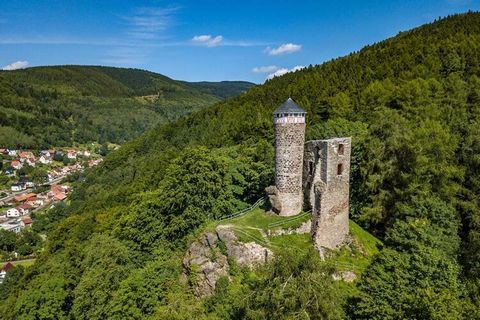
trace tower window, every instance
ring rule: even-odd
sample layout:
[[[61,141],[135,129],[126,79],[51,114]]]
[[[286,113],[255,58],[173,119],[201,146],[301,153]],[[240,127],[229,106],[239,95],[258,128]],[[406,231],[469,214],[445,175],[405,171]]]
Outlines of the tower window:
[[[310,176],[313,172],[313,167],[314,163],[311,161],[309,161],[309,174]]]
[[[338,155],[344,155],[344,144],[339,144],[338,147]]]
[[[342,165],[341,163],[337,165],[337,175],[342,175],[343,171],[343,163]]]

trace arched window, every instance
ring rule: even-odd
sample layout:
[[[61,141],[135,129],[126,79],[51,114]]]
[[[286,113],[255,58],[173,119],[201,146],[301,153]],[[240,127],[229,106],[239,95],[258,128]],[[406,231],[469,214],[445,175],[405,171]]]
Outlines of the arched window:
[[[339,144],[338,147],[338,155],[344,155],[344,144]]]

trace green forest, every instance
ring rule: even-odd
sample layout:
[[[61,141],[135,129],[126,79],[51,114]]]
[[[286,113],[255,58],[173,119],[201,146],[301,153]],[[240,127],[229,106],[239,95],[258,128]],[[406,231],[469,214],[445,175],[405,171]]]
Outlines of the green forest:
[[[161,123],[171,121],[192,112],[210,106],[223,99],[240,94],[254,85],[247,82],[213,82],[205,84],[176,81],[159,74],[142,70],[105,67],[71,66],[56,66],[54,67],[38,67],[14,71],[0,71],[0,147],[39,149],[55,146],[69,146],[92,142],[109,143],[123,143],[132,139]]]
[[[77,184],[68,206],[53,214],[45,227],[48,237],[45,249],[32,267],[15,269],[1,287],[0,313],[3,319],[452,319],[480,319],[480,13],[470,12],[441,19],[364,48],[347,56],[275,78],[240,95],[171,122],[159,125],[108,155],[102,165],[85,173],[84,182]],[[273,183],[274,134],[271,113],[290,96],[307,112],[307,140],[344,136],[352,136],[352,166],[350,190],[350,218],[381,241],[383,245],[352,287],[332,280],[331,271],[314,252],[286,251],[258,270],[231,268],[233,283],[226,278],[217,284],[214,295],[205,299],[197,298],[188,282],[182,281],[182,259],[188,246],[208,224],[224,214],[244,208],[264,195],[264,188]],[[129,84],[133,88],[144,89],[145,84]],[[78,91],[91,90],[83,82]]]

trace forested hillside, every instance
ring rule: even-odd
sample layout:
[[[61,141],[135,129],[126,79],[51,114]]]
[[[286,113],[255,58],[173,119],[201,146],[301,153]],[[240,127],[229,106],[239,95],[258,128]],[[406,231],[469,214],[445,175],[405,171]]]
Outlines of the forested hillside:
[[[47,248],[31,269],[18,269],[1,288],[0,314],[6,319],[266,319],[480,319],[480,83],[480,13],[468,13],[449,17],[398,35],[345,57],[276,78],[243,94],[171,123],[159,126],[110,154],[102,166],[86,174],[86,182],[77,186],[66,211],[52,214]],[[286,253],[255,273],[238,270],[236,276],[242,281],[219,285],[215,295],[203,301],[195,297],[187,281],[182,280],[182,257],[188,244],[206,222],[254,202],[273,181],[273,128],[271,114],[289,95],[308,112],[307,139],[318,139],[339,136],[352,136],[351,218],[383,241],[384,247],[355,284],[356,290],[346,290],[341,284],[333,282],[316,254]]]
[[[253,84],[249,83],[223,82],[213,83],[207,88],[186,82],[176,81],[156,73],[135,69],[127,69],[104,67],[64,66],[40,67],[14,71],[0,71],[0,145],[6,147],[44,148],[52,146],[69,146],[75,143],[102,142],[124,143],[162,122],[170,121],[189,113],[209,106],[227,97],[239,94]]]
[[[245,92],[253,86],[253,84],[249,82],[243,81],[231,81],[211,82],[204,81],[200,82],[185,82],[190,86],[194,87],[203,92],[209,93],[216,96],[223,98],[227,98],[235,96],[243,92]]]

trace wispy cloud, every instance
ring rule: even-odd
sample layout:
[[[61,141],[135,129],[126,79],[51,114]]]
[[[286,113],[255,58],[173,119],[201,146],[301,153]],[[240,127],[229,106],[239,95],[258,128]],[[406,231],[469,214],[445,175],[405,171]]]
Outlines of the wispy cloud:
[[[267,48],[263,51],[269,55],[274,56],[285,54],[288,54],[300,51],[302,49],[302,45],[290,43],[285,43],[287,44],[283,44],[276,48],[267,47]]]
[[[158,7],[143,7],[135,10],[131,16],[122,17],[127,25],[122,41],[112,48],[101,62],[121,66],[133,66],[142,64],[146,62],[148,57],[151,53],[151,48],[158,45],[160,38],[164,37],[165,33],[171,26],[175,24],[175,15],[179,9],[178,7],[156,8]],[[170,43],[171,46],[179,44],[177,43]]]
[[[109,46],[123,44],[121,41],[113,39],[84,39],[72,37],[67,37],[59,36],[51,37],[40,36],[36,37],[8,37],[0,38],[0,44],[40,44],[63,45],[88,45]]]
[[[192,38],[192,42],[195,43],[204,45],[208,47],[215,47],[221,44],[222,41],[224,40],[222,35],[219,35],[214,37],[210,35],[197,35]]]
[[[123,27],[122,31],[105,37],[93,35],[88,37],[72,34],[63,34],[61,29],[53,34],[33,33],[28,36],[11,34],[0,36],[0,45],[54,45],[93,46],[106,47],[101,49],[103,55],[98,62],[109,64],[135,66],[147,63],[155,51],[155,48],[199,46],[212,47],[222,46],[241,47],[265,47],[272,43],[244,40],[227,39],[220,35],[199,34],[189,39],[173,39],[168,31],[177,25],[177,15],[181,8],[171,6],[169,7],[143,7],[132,10],[130,14],[116,17]],[[7,21],[0,16],[0,24]]]
[[[301,66],[299,65],[297,66],[296,66],[291,69],[285,68],[281,68],[272,73],[267,76],[267,79],[273,79],[274,77],[278,77],[288,73],[297,71],[301,70],[305,68],[305,66]]]
[[[140,50],[140,48],[136,47],[118,47],[111,50],[106,56],[106,57],[101,60],[102,63],[114,65],[119,66],[132,66],[145,63],[148,56],[149,52],[144,50]]]
[[[26,68],[29,64],[29,62],[27,61],[17,61],[2,67],[2,70],[15,70],[22,69]]]
[[[149,40],[156,39],[160,33],[166,30],[174,24],[174,14],[180,9],[177,7],[171,7],[167,8],[138,8],[132,16],[124,17],[124,19],[127,23],[129,27],[126,33],[130,38],[141,40]]]
[[[266,66],[256,67],[252,69],[252,72],[255,73],[273,73],[283,68],[273,65],[269,65],[271,66]]]

